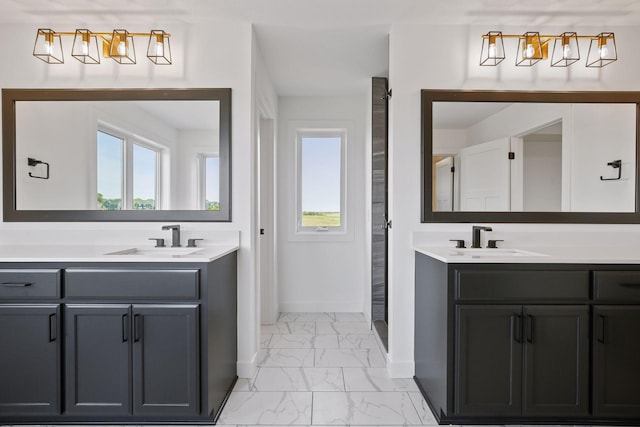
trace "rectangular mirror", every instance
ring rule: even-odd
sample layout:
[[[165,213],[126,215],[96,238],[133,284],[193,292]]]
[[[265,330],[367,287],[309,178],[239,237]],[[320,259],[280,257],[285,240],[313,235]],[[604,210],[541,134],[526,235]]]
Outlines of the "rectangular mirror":
[[[637,209],[638,169],[638,104],[640,97],[636,92],[516,92],[430,91],[424,90],[422,94],[423,158],[422,168],[423,222],[522,222],[631,223],[640,222]]]
[[[74,90],[4,89],[3,94],[3,137],[4,221],[229,221],[231,212],[230,199],[230,89],[114,89]]]

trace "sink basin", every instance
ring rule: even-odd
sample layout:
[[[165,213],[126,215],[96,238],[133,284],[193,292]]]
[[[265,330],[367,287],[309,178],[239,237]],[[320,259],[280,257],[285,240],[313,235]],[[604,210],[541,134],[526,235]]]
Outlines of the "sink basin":
[[[449,255],[452,256],[467,256],[473,258],[495,258],[518,257],[541,256],[547,256],[544,254],[516,249],[494,249],[476,248],[478,249],[469,248],[467,249],[452,249]]]
[[[203,249],[201,248],[168,248],[131,248],[119,251],[117,251],[105,254],[106,255],[131,256],[156,257],[180,257],[197,253]]]

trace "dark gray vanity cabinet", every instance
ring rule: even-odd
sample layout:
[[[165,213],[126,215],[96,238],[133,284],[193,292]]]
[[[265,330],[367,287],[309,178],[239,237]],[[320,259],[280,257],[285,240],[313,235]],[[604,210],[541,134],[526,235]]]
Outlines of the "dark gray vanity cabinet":
[[[61,273],[58,269],[0,268],[0,424],[2,415],[22,417],[32,414],[46,415],[60,414],[62,400],[60,396],[61,378],[61,325],[60,284]]]
[[[640,386],[640,313],[640,270],[594,271],[594,290],[593,325],[594,334],[593,345],[594,366],[593,370],[594,414],[613,418],[638,417],[640,413],[640,394],[638,390]]]
[[[125,415],[131,413],[131,403],[130,380],[131,375],[130,358],[131,352],[130,305],[105,305],[93,304],[87,305],[68,304],[65,309],[66,339],[66,414]]]
[[[445,263],[418,252],[416,256],[415,319],[415,380],[440,424],[615,424],[640,425],[640,363],[640,266],[628,265]]]
[[[89,414],[184,415],[196,415],[199,410],[199,374],[198,305],[192,305],[75,305],[66,305],[67,339],[66,343],[67,403],[67,413]]]
[[[167,263],[6,263],[0,267],[0,424],[160,424],[164,423],[199,424],[215,422],[236,380],[237,350],[237,254],[233,252],[208,263],[181,262]]]
[[[61,343],[59,328],[60,304],[0,304],[0,416],[26,416],[34,414],[45,415],[60,414],[60,379],[61,369],[60,365]]]

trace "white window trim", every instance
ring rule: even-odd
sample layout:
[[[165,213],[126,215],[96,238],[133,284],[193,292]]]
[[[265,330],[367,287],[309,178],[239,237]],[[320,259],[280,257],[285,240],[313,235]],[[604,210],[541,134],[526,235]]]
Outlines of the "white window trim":
[[[348,195],[353,181],[348,166],[352,160],[355,137],[355,125],[353,121],[335,120],[290,120],[288,124],[288,136],[286,145],[290,147],[291,161],[288,171],[290,185],[288,187],[294,197],[289,197],[288,236],[288,241],[352,241],[354,237],[354,219],[352,213],[353,207],[348,201]],[[323,137],[332,136],[341,136],[341,227],[331,227],[326,230],[321,231],[314,227],[301,227],[301,220],[302,211],[301,206],[301,153],[300,144],[302,137],[308,137],[319,136]]]
[[[133,210],[133,146],[138,145],[148,149],[154,151],[156,155],[156,163],[155,190],[156,210],[161,210],[163,205],[162,189],[162,160],[161,162],[162,149],[161,145],[145,139],[132,133],[117,128],[98,121],[96,136],[97,139],[97,132],[102,132],[123,140],[123,186],[122,191],[123,197],[122,210]],[[97,180],[96,182],[95,194],[97,194]]]
[[[201,210],[205,210],[206,196],[206,162],[205,164],[207,158],[219,158],[219,153],[215,152],[208,152],[198,151],[196,154],[197,161],[196,168],[196,183],[197,193],[196,197],[197,205],[196,209]]]

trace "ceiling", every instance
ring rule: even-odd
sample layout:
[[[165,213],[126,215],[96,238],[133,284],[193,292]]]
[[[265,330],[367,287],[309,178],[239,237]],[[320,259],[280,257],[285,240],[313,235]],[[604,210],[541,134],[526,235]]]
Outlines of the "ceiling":
[[[534,2],[521,0],[271,0],[94,0],[0,0],[0,23],[30,23],[45,27],[53,21],[57,23],[102,22],[109,23],[135,20],[141,23],[175,22],[184,24],[225,20],[236,20],[253,23],[258,43],[279,95],[301,96],[363,93],[368,87],[371,76],[384,76],[388,71],[388,52],[387,35],[394,23],[481,25],[525,25],[529,27],[545,25],[616,25],[640,25],[640,0],[538,0]]]

